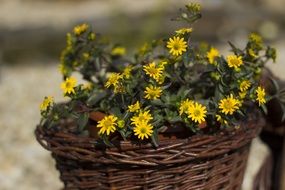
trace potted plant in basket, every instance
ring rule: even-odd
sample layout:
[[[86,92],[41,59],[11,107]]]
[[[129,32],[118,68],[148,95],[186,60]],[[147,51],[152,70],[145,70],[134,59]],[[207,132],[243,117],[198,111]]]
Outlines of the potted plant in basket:
[[[240,49],[229,43],[233,51],[226,56],[222,56],[216,48],[208,45],[196,45],[191,42],[192,24],[201,17],[199,4],[188,4],[176,20],[186,22],[191,26],[179,29],[167,39],[157,40],[144,44],[130,60],[125,55],[126,49],[119,45],[111,45],[99,35],[94,33],[89,25],[83,24],[75,27],[73,32],[67,34],[67,45],[61,56],[60,70],[65,81],[60,85],[65,95],[71,99],[67,103],[55,104],[52,97],[45,97],[41,107],[42,119],[36,130],[36,136],[41,145],[52,152],[66,189],[204,189],[240,189],[250,143],[263,125],[262,112],[266,112],[265,104],[270,98],[259,80],[262,68],[267,61],[276,57],[275,49],[264,45],[260,36],[252,33],[245,48]],[[79,72],[86,83],[77,84],[77,79],[72,76],[73,72]]]

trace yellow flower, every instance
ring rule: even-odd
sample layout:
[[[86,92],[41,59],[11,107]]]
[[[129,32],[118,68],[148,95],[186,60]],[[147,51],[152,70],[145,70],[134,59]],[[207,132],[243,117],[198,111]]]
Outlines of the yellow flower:
[[[256,44],[261,45],[262,45],[263,41],[262,37],[258,34],[254,33],[251,33],[249,37],[249,40],[256,43]]]
[[[162,68],[164,70],[166,65],[169,63],[166,61],[160,61],[158,65],[158,67]]]
[[[257,56],[253,49],[249,49],[248,52],[249,55],[253,58],[257,58]]]
[[[138,126],[141,122],[145,122],[147,123],[154,118],[152,116],[149,112],[149,110],[145,111],[139,111],[141,112],[137,115],[132,117],[131,120],[132,122],[130,123],[136,126]]]
[[[48,107],[52,105],[54,101],[53,102],[53,97],[52,96],[48,96],[47,98],[46,96],[40,106],[40,110],[43,111],[47,111]]]
[[[130,112],[136,112],[140,110],[141,109],[139,101],[135,102],[137,103],[128,106],[129,113]]]
[[[175,30],[176,34],[181,35],[183,35],[187,33],[192,33],[193,29],[191,28],[182,28],[180,29],[176,31]]]
[[[125,67],[125,69],[123,71],[122,76],[126,78],[127,79],[129,79],[131,75],[131,72],[133,67],[129,65],[130,66]]]
[[[219,51],[215,48],[212,47],[210,50],[210,51],[207,52],[207,57],[209,61],[210,64],[213,64],[215,60],[215,58],[219,56]]]
[[[58,68],[61,74],[63,75],[67,75],[68,71],[65,65],[64,64],[60,64]]]
[[[231,55],[227,56],[227,61],[228,65],[230,68],[235,67],[233,68],[238,69],[243,63],[242,58],[243,57],[234,55]]]
[[[77,82],[76,78],[72,77],[67,78],[61,85],[61,88],[66,96],[66,94],[74,94],[75,92],[74,88],[75,88]]]
[[[125,90],[124,86],[120,83],[119,83],[115,85],[114,86],[114,93],[124,93],[125,91]]]
[[[145,96],[143,96],[147,99],[158,99],[161,95],[162,91],[161,87],[156,87],[152,85],[148,86],[150,87],[146,87],[145,91],[143,92],[145,92]]]
[[[242,91],[244,92],[239,92],[239,96],[242,100],[243,99],[246,97],[247,93],[247,91]]]
[[[172,37],[174,38],[169,38],[169,41],[167,43],[167,48],[171,49],[169,50],[170,54],[174,55],[172,56],[177,56],[182,55],[183,52],[186,52],[187,44],[187,42],[183,39],[185,38],[176,37]]]
[[[159,85],[163,84],[165,80],[165,76],[163,75],[162,75],[159,77],[160,78],[156,80]]]
[[[153,127],[152,125],[147,123],[148,122],[142,122],[136,126],[133,130],[134,130],[134,133],[137,137],[138,135],[138,138],[143,140],[144,138],[147,139],[152,135],[153,131],[153,129],[152,131]]]
[[[110,116],[105,116],[103,119],[98,122],[97,128],[100,128],[99,133],[100,134],[106,134],[108,135],[116,130],[117,123],[115,122],[119,119],[117,117],[113,115],[108,115]]]
[[[220,110],[221,108],[221,112],[227,115],[227,114],[232,115],[238,108],[239,110],[240,102],[239,100],[234,98],[232,94],[231,93],[229,97],[228,95],[228,97],[221,100],[220,99],[219,106]]]
[[[239,88],[241,92],[247,91],[250,86],[251,86],[251,82],[248,80],[243,80],[240,84]]]
[[[84,90],[88,90],[88,91],[92,90],[93,86],[93,84],[89,82],[85,84],[84,84],[83,88]]]
[[[216,120],[222,124],[228,125],[227,124],[229,123],[221,117],[222,116],[217,114],[216,116]]]
[[[123,78],[122,77],[121,74],[117,73],[111,73],[109,77],[108,78],[107,82],[105,83],[105,87],[108,88],[112,85],[115,87],[117,87],[119,83],[119,79]]]
[[[204,121],[205,121],[206,114],[207,112],[206,107],[201,104],[200,104],[196,102],[194,103],[193,104],[193,105],[189,107],[188,113],[188,117],[191,118],[192,121],[197,122],[200,124]]]
[[[66,43],[69,48],[71,48],[73,44],[72,35],[69,33],[67,33],[66,36]]]
[[[82,55],[85,61],[86,59],[86,61],[90,60],[90,54],[86,52],[82,54]]]
[[[116,126],[119,126],[117,127],[121,129],[125,127],[125,121],[123,120],[118,120],[117,124],[119,124]]]
[[[259,105],[260,106],[265,103],[266,103],[265,94],[266,96],[265,89],[260,86],[256,89],[256,94],[257,96],[256,100],[258,101]]]
[[[191,100],[187,99],[183,101],[180,103],[179,111],[179,115],[182,115],[184,113],[188,114],[188,111],[191,106],[193,106],[194,102]]]
[[[113,48],[111,52],[111,55],[116,56],[122,56],[126,54],[126,49],[123,47],[118,46],[118,47]]]
[[[80,35],[85,32],[88,28],[89,26],[88,25],[84,23],[84,24],[79,25],[75,27],[74,28],[73,30],[74,34],[79,35]]]
[[[156,66],[155,63],[156,62],[151,62],[153,63],[149,63],[148,65],[143,66],[144,68],[144,70],[146,73],[148,75],[157,81],[158,81],[161,76],[163,71],[163,67]]]

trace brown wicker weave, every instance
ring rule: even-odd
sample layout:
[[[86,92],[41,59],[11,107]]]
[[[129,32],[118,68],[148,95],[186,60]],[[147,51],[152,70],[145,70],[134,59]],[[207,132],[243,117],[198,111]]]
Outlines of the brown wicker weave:
[[[154,148],[151,144],[139,145],[135,145],[130,142],[121,142],[114,148],[106,148],[95,145],[94,138],[82,137],[69,133],[38,126],[36,130],[36,135],[37,139],[42,146],[51,152],[56,161],[56,166],[61,175],[60,177],[65,185],[64,189],[73,190],[77,190],[82,189],[87,190],[91,189],[102,190],[133,190],[137,189],[150,190],[195,190],[204,189],[215,190],[221,189],[236,190],[240,189],[247,160],[251,140],[256,136],[260,129],[260,123],[253,122],[234,132],[222,132],[216,135],[196,135],[188,139],[165,140],[161,141],[158,148]]]

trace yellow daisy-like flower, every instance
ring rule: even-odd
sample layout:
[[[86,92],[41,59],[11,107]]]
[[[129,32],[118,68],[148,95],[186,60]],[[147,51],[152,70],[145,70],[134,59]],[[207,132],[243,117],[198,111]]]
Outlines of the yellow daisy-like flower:
[[[235,111],[239,109],[240,103],[240,101],[238,99],[234,98],[232,94],[231,93],[229,97],[228,95],[228,97],[221,100],[220,99],[219,106],[220,110],[221,108],[221,112],[227,115],[232,115]]]
[[[189,107],[188,112],[188,116],[192,121],[197,122],[200,124],[205,121],[206,114],[207,112],[206,107],[201,104],[198,103],[198,102],[194,102],[196,103],[193,103],[193,105]]]
[[[48,96],[47,98],[46,96],[40,106],[40,110],[43,111],[47,111],[48,107],[52,105],[54,101],[52,96]]]
[[[131,76],[131,72],[133,68],[133,67],[129,65],[130,66],[125,67],[123,71],[122,76],[127,79],[129,79]]]
[[[139,124],[133,129],[134,133],[138,138],[143,140],[144,138],[147,139],[152,135],[153,131],[153,129],[152,131],[153,127],[152,125],[147,123],[148,122],[142,122]]]
[[[265,102],[266,104],[265,94],[266,96],[265,89],[260,86],[256,89],[256,93],[257,97],[256,100],[258,101],[259,105],[260,106],[264,104]]]
[[[183,101],[180,103],[179,111],[179,115],[182,115],[184,113],[188,114],[188,111],[190,107],[194,105],[194,101],[187,99]]]
[[[229,123],[221,117],[222,116],[217,114],[216,116],[216,120],[222,124],[228,125],[227,124]]]
[[[131,120],[132,122],[130,123],[136,126],[138,126],[141,122],[145,122],[147,123],[154,118],[152,116],[149,112],[149,110],[145,111],[139,111],[141,112],[137,115],[132,117]]]
[[[149,63],[148,65],[142,66],[144,67],[144,71],[145,71],[147,75],[151,77],[157,81],[158,81],[161,76],[163,71],[163,67],[156,66],[155,62],[151,62],[153,63]]]
[[[120,73],[111,73],[109,77],[108,78],[107,82],[105,83],[105,87],[108,88],[112,85],[115,87],[118,86],[119,80],[120,78],[121,80],[122,76]]]
[[[232,68],[239,69],[239,68],[243,63],[242,58],[243,57],[234,55],[230,55],[228,56],[227,57],[227,62],[229,67]]]
[[[89,25],[88,26],[85,22],[84,24],[79,25],[75,27],[74,28],[73,30],[74,34],[79,35],[80,35],[86,31],[88,29]]]
[[[251,86],[251,82],[248,80],[243,80],[240,84],[239,88],[241,92],[247,91],[250,86]]]
[[[174,38],[169,38],[169,41],[167,43],[167,48],[171,49],[169,51],[170,55],[171,53],[173,56],[177,56],[182,55],[183,52],[186,52],[187,44],[187,42],[183,39],[185,38],[176,37],[172,37]]]
[[[156,87],[152,85],[151,85],[147,87],[146,87],[145,91],[143,92],[145,92],[145,96],[143,96],[147,99],[153,100],[154,99],[158,99],[161,95],[162,91],[161,87]]]
[[[100,134],[105,134],[109,135],[109,134],[114,132],[116,129],[117,123],[115,122],[119,119],[117,117],[113,115],[108,115],[110,116],[105,116],[102,120],[98,122],[97,128],[100,128],[99,133]]]
[[[220,55],[218,50],[217,49],[212,47],[207,53],[207,57],[209,61],[210,64],[214,64],[214,62],[216,57],[220,57],[218,56]]]
[[[247,91],[242,91],[244,92],[239,92],[239,95],[240,99],[244,99],[246,96],[247,95]]]
[[[192,33],[193,29],[191,28],[182,28],[180,29],[176,31],[175,30],[176,34],[181,35],[183,35],[187,33]]]
[[[67,78],[61,85],[61,88],[66,96],[66,94],[74,94],[75,92],[74,88],[75,88],[77,82],[76,78],[72,77]]]
[[[128,106],[128,111],[131,112],[136,112],[140,110],[141,108],[139,101],[135,102],[137,103]]]
[[[126,49],[123,47],[118,46],[118,47],[113,48],[111,52],[111,55],[116,56],[122,56],[126,54]]]

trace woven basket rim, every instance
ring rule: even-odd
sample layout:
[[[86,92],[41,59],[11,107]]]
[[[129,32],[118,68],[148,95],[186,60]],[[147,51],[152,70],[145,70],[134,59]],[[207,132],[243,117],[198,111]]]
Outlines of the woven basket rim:
[[[222,131],[215,135],[203,135],[197,134],[185,139],[165,140],[159,141],[159,147],[155,148],[151,143],[145,144],[135,144],[131,141],[120,141],[118,144],[114,143],[115,147],[98,146],[95,139],[90,137],[78,136],[74,134],[60,131],[58,132],[53,131],[41,126],[37,126],[35,133],[38,142],[46,149],[52,152],[53,154],[81,161],[91,161],[95,163],[108,164],[126,164],[152,166],[171,164],[177,164],[193,160],[202,159],[223,155],[236,150],[249,144],[253,138],[257,136],[264,124],[264,119],[259,117],[258,121],[252,121],[242,125],[239,130],[227,131]]]

